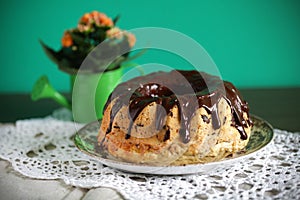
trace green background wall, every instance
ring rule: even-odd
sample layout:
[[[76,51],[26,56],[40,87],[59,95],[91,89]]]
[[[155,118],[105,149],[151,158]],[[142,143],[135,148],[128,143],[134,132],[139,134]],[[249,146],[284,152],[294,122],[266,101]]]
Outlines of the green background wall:
[[[291,87],[300,86],[300,1],[281,0],[259,1],[243,1],[239,0],[223,1],[188,1],[154,0],[150,1],[132,0],[127,1],[117,0],[102,1],[90,0],[75,0],[69,1],[57,0],[45,1],[31,0],[23,1],[11,0],[6,2],[1,1],[0,5],[1,9],[0,15],[1,23],[0,42],[1,46],[0,51],[1,60],[0,69],[0,92],[29,92],[36,79],[43,74],[47,74],[54,87],[62,91],[66,91],[70,88],[68,76],[60,71],[43,53],[38,41],[39,38],[57,50],[60,46],[60,39],[65,29],[75,27],[81,14],[95,10],[102,11],[113,17],[121,13],[121,18],[118,24],[122,29],[129,29],[149,26],[170,28],[181,32],[195,39],[206,49],[217,65],[223,78],[231,81],[241,88],[274,87]],[[137,61],[143,63],[155,62],[172,65],[183,65],[179,62],[173,60],[167,53],[160,56],[159,52],[149,52]]]

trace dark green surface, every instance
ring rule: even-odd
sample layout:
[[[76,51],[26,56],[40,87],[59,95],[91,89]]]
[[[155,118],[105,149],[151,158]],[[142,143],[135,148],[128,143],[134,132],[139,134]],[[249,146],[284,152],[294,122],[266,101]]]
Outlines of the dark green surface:
[[[300,108],[299,104],[300,94],[300,88],[288,88],[284,89],[254,89],[240,90],[245,99],[249,102],[251,113],[256,115],[268,121],[273,127],[293,131],[300,131]],[[52,101],[48,100],[43,100],[36,102],[32,102],[29,95],[21,94],[0,94],[0,122],[13,122],[18,119],[22,119],[34,117],[43,117],[51,113],[55,109],[60,107]]]
[[[68,76],[58,70],[56,66],[46,57],[37,39],[41,39],[47,44],[56,49],[60,48],[60,42],[63,32],[67,29],[75,27],[82,14],[94,10],[102,11],[113,17],[120,13],[119,27],[125,29],[131,29],[141,27],[161,27],[173,29],[183,33],[194,39],[204,47],[216,63],[224,79],[229,80],[239,87],[249,88],[264,87],[287,87],[296,86],[300,87],[299,71],[300,61],[299,57],[300,47],[300,1],[294,0],[257,0],[247,1],[233,0],[227,1],[213,0],[209,1],[195,0],[185,1],[163,0],[143,1],[137,0],[125,1],[121,0],[97,1],[68,0],[62,1],[57,0],[47,1],[28,0],[28,1],[12,0],[8,1],[1,1],[0,6],[1,10],[0,15],[1,22],[0,43],[2,47],[0,51],[1,66],[0,81],[0,92],[29,92],[35,80],[42,74],[47,74],[54,87],[60,90],[68,91],[69,85]],[[176,68],[186,66],[183,60],[169,53],[158,51],[150,51],[138,60],[138,63],[150,63],[155,62],[168,65]]]

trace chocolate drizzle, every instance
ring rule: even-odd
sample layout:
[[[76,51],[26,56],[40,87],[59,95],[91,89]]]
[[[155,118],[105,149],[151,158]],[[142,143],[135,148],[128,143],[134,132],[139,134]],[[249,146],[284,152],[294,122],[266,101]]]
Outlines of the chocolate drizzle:
[[[124,106],[128,106],[131,119],[127,133],[125,137],[126,139],[130,138],[131,129],[134,122],[144,108],[152,103],[156,103],[157,105],[155,126],[156,130],[161,130],[165,124],[166,115],[172,115],[171,109],[176,105],[179,111],[181,129],[179,131],[182,142],[187,143],[190,141],[190,122],[198,108],[204,107],[211,116],[212,124],[214,129],[219,129],[221,125],[217,106],[219,101],[223,98],[228,102],[233,113],[232,124],[239,132],[242,140],[248,139],[244,128],[248,128],[252,123],[248,115],[245,120],[243,113],[249,113],[248,103],[244,101],[236,88],[229,82],[223,81],[216,76],[213,76],[203,72],[193,71],[174,70],[170,72],[157,72],[145,76],[132,79],[119,85],[110,96],[105,106],[104,111],[107,107],[116,98],[110,113],[110,123],[106,133],[110,133],[112,128],[113,120],[120,109]],[[202,117],[205,122],[209,123],[207,118]],[[166,135],[165,140],[170,137]],[[166,134],[170,133],[166,130]]]

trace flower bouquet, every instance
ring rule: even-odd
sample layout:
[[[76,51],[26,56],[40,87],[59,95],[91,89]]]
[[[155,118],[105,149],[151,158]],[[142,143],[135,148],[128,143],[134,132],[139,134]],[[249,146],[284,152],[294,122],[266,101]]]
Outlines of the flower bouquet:
[[[135,58],[140,55],[129,57],[129,53],[136,41],[135,36],[127,31],[123,31],[116,26],[119,16],[115,17],[113,20],[103,13],[94,10],[93,12],[84,14],[80,19],[76,28],[70,29],[65,31],[61,40],[62,48],[58,51],[54,50],[41,41],[40,42],[47,56],[55,63],[56,63],[60,70],[70,74],[76,74],[84,60],[86,59],[88,54],[90,54],[84,69],[81,70],[81,73],[88,73],[103,72],[113,70],[119,68],[123,62],[126,62]],[[98,46],[97,50],[93,51]]]

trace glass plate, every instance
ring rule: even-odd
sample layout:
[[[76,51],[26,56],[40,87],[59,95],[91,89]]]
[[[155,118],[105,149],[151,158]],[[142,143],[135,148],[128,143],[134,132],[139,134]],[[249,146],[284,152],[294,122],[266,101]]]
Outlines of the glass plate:
[[[247,146],[240,152],[231,157],[229,157],[219,161],[202,164],[193,164],[182,166],[155,166],[132,163],[121,161],[111,157],[107,156],[106,152],[102,150],[97,149],[97,136],[101,121],[96,121],[86,125],[76,133],[75,140],[75,144],[79,150],[105,165],[113,168],[128,172],[137,173],[151,174],[164,175],[178,175],[198,173],[208,173],[209,171],[232,166],[237,162],[242,162],[242,160],[254,155],[259,152],[267,146],[272,140],[274,135],[272,126],[267,122],[260,118],[255,116],[251,116],[254,125],[253,126],[251,136]]]

